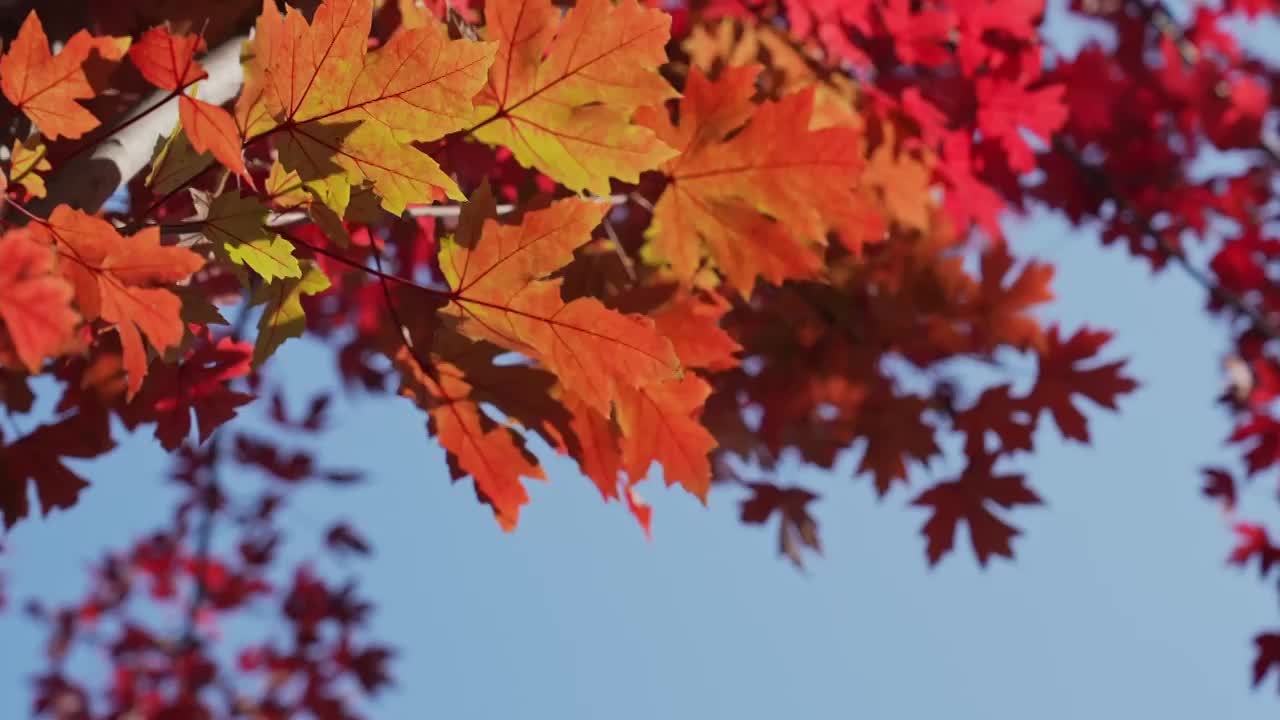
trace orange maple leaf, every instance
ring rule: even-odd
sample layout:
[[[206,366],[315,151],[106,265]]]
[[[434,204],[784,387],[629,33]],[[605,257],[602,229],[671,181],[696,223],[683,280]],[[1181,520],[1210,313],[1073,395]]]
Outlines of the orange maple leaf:
[[[562,280],[545,278],[572,260],[573,250],[587,242],[609,206],[573,198],[558,201],[546,209],[527,213],[519,225],[502,227],[492,218],[495,204],[486,184],[464,208],[457,234],[441,243],[439,263],[452,290],[447,312],[461,319],[460,330],[472,337],[487,340],[529,356],[559,377],[564,386],[606,417],[622,389],[651,384],[676,375],[681,367],[669,341],[662,337],[648,318],[614,312],[594,298],[577,298],[566,304],[559,293]]]
[[[510,428],[499,425],[483,413],[476,402],[469,398],[473,389],[463,378],[462,371],[446,363],[434,364],[430,373],[409,347],[401,347],[394,360],[402,375],[401,393],[429,412],[434,435],[450,455],[450,467],[455,479],[467,475],[472,476],[478,493],[493,509],[496,518],[505,531],[516,528],[520,509],[530,499],[519,478],[545,480],[544,471],[525,447],[523,437]]]
[[[637,107],[659,103],[677,95],[657,69],[667,61],[665,46],[670,34],[670,14],[642,7],[636,0],[581,0],[564,14],[549,0],[490,0],[485,7],[487,37],[499,43],[498,57],[489,74],[488,84],[476,98],[473,133],[481,142],[509,147],[519,163],[542,172],[573,190],[609,195],[611,177],[635,183],[641,174],[675,154],[649,130],[630,123]]]
[[[74,287],[77,306],[87,321],[102,319],[115,327],[120,337],[125,368],[128,374],[128,399],[132,398],[139,390],[146,373],[147,359],[143,337],[159,352],[163,353],[181,341],[185,327],[180,315],[182,303],[177,295],[162,286],[183,280],[202,267],[204,259],[186,248],[161,246],[159,229],[151,226],[126,240],[108,222],[60,204],[54,210],[46,224],[32,224],[32,230],[60,254],[59,270]]]
[[[411,143],[431,141],[467,126],[472,109],[471,99],[483,84],[497,45],[448,39],[444,25],[438,22],[395,33],[383,47],[368,53],[373,0],[325,0],[315,12],[310,25],[295,7],[283,15],[268,1],[256,25],[254,56],[247,69],[247,85],[236,111],[245,132],[278,134],[280,159],[287,170],[294,170],[341,216],[352,188],[368,180],[388,211],[399,215],[408,203],[426,202],[443,195],[462,200],[464,195],[431,157],[413,148]]]
[[[119,60],[128,46],[127,39],[122,41],[107,37],[97,38],[82,30],[73,35],[57,55],[51,53],[48,40],[38,16],[33,10],[27,17],[9,50],[0,59],[0,88],[8,100],[25,113],[46,137],[56,140],[60,137],[75,139],[99,125],[98,119],[77,101],[93,98],[95,94],[82,66],[93,50],[108,60]]]
[[[717,445],[716,440],[699,421],[698,417],[711,390],[707,381],[687,373],[685,377],[625,390],[618,405],[618,421],[626,440],[623,446],[624,465],[632,484],[646,477],[651,464],[656,461],[662,466],[664,480],[668,486],[678,483],[705,504],[711,481],[710,453]]]
[[[637,114],[637,122],[653,128],[661,139],[682,152],[661,167],[671,182],[658,201],[643,253],[651,263],[669,263],[678,279],[691,284],[704,256],[711,258],[733,288],[749,296],[758,275],[771,283],[810,276],[821,266],[820,251],[827,233],[853,204],[853,189],[863,166],[861,134],[845,126],[810,130],[814,96],[812,88],[758,106],[752,102],[759,66],[728,68],[715,83],[695,68],[689,75],[678,123],[673,123],[663,107],[646,108]]]
[[[718,324],[730,306],[720,295],[709,295],[704,298],[694,295],[686,295],[677,298],[650,314],[660,333],[671,341],[674,349],[682,364],[688,368],[705,368],[712,371],[720,371],[737,367],[739,363],[734,355],[743,348]]]
[[[575,445],[571,447],[571,452],[577,460],[582,471],[596,486],[607,501],[619,499],[619,485],[623,466],[619,431],[611,419],[602,415],[575,395],[570,394],[562,400],[572,417],[570,426],[574,434]]]
[[[147,80],[158,87],[177,93],[209,75],[195,59],[195,54],[206,48],[203,39],[196,35],[174,36],[164,26],[149,29],[129,50],[129,57]],[[241,150],[242,139],[232,115],[221,108],[182,93],[179,102],[179,116],[187,138],[198,152],[209,152],[221,163],[245,179],[252,187],[252,180],[245,166]]]
[[[32,374],[39,371],[45,359],[55,356],[71,343],[80,316],[69,305],[75,291],[65,279],[54,273],[55,255],[50,248],[33,240],[29,230],[21,229],[8,231],[0,240],[0,316],[19,360]]]

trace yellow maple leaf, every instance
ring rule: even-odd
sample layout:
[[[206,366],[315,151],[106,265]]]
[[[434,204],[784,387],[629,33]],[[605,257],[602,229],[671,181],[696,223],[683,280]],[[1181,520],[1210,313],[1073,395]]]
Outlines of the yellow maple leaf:
[[[399,215],[408,203],[426,202],[444,195],[462,200],[464,195],[431,157],[413,148],[410,143],[430,141],[467,126],[472,113],[471,99],[484,83],[496,49],[496,44],[448,39],[444,26],[437,22],[398,32],[382,47],[370,53],[367,49],[373,9],[372,0],[327,0],[318,7],[310,24],[295,7],[282,14],[267,2],[256,26],[253,53],[247,68],[248,86],[236,114],[239,123],[263,134],[274,134],[284,168],[295,171],[341,216],[352,187],[369,182],[386,210]],[[267,130],[264,114],[271,117],[276,126]]]
[[[642,7],[636,0],[626,0],[616,5],[610,0],[581,0],[562,17],[550,0],[492,0],[486,6],[486,34],[501,47],[485,87],[476,99],[474,136],[486,143],[507,146],[522,165],[541,171],[572,190],[609,195],[611,177],[634,183],[641,172],[652,169],[675,154],[648,129],[631,124],[631,118],[638,107],[659,103],[678,95],[656,70],[667,61],[665,45],[670,35],[670,14]]]

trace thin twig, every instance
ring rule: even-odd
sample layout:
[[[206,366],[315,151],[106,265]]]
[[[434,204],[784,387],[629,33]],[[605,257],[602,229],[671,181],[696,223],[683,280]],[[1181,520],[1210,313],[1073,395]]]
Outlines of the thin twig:
[[[215,507],[222,492],[217,474],[217,470],[225,442],[224,427],[215,431],[210,441],[209,472],[208,481],[199,489],[200,505],[203,511],[197,531],[195,566],[195,590],[186,614],[178,648],[184,653],[198,646],[197,626],[199,612],[208,596],[207,573],[214,531],[216,512]],[[239,339],[246,329],[250,312],[252,294],[247,290],[230,333],[231,340]]]
[[[407,215],[413,217],[452,218],[461,215],[462,206],[454,204],[410,207],[406,211]],[[265,224],[270,229],[280,229],[304,223],[312,222],[310,216],[304,211],[297,210],[270,214]],[[156,224],[163,234],[187,234],[201,231],[205,223],[201,219],[179,223]],[[618,194],[605,197],[591,197],[586,199],[596,202],[618,205],[625,204],[632,199],[629,195]],[[505,215],[514,212],[518,206],[510,203],[496,205],[496,215]],[[137,229],[151,226],[144,224]]]
[[[1052,147],[1071,161],[1073,165],[1122,210],[1142,233],[1155,241],[1160,251],[1182,268],[1197,283],[1222,304],[1230,307],[1250,321],[1256,330],[1272,340],[1280,340],[1280,328],[1260,309],[1252,305],[1241,296],[1223,287],[1209,274],[1194,264],[1181,249],[1174,246],[1159,232],[1155,229],[1150,219],[1135,207],[1129,199],[1117,191],[1106,174],[1085,162],[1075,150],[1067,145],[1060,139],[1055,139]]]
[[[1200,50],[1187,36],[1167,5],[1160,0],[1149,2],[1142,0],[1135,0],[1134,4],[1140,13],[1166,38],[1172,42],[1184,64],[1189,66],[1195,65],[1200,59]],[[1266,138],[1260,137],[1257,147],[1274,162],[1280,163],[1280,150],[1267,142]]]

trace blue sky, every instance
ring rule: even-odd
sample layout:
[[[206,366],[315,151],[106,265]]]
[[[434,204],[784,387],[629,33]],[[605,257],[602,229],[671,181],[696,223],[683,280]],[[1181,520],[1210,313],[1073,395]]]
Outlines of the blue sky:
[[[738,525],[733,491],[715,492],[707,509],[679,491],[648,490],[656,508],[654,540],[647,542],[620,505],[606,505],[568,463],[552,462],[516,534],[503,535],[466,485],[447,482],[442,453],[424,436],[422,416],[406,403],[356,401],[338,406],[339,431],[325,439],[322,458],[330,464],[365,468],[372,479],[353,491],[317,492],[289,512],[299,543],[312,542],[333,516],[345,517],[367,530],[377,550],[372,561],[351,566],[378,603],[374,634],[399,646],[398,685],[371,708],[376,718],[679,718],[876,717],[1075,718],[1132,714],[1180,718],[1272,716],[1280,699],[1248,688],[1252,633],[1276,619],[1271,587],[1223,563],[1231,537],[1216,509],[1198,496],[1200,464],[1231,459],[1221,444],[1227,418],[1212,404],[1219,388],[1223,332],[1202,311],[1203,295],[1175,271],[1153,278],[1146,268],[1049,218],[1009,227],[1020,248],[1057,262],[1059,300],[1050,313],[1069,329],[1086,322],[1115,328],[1114,354],[1128,356],[1144,387],[1114,415],[1094,414],[1092,446],[1065,445],[1048,429],[1038,441],[1042,450],[1020,464],[1049,504],[1015,516],[1028,533],[1017,542],[1018,560],[981,570],[965,552],[928,571],[918,530],[923,518],[901,490],[878,502],[867,480],[852,480],[853,456],[830,474],[789,466],[781,474],[825,490],[820,508],[826,552],[804,575],[774,556],[773,531]],[[87,567],[106,542],[120,547],[165,511],[164,458],[144,434],[90,468],[94,484],[74,509],[18,526],[0,563],[16,594],[57,602],[79,596]],[[30,698],[25,676],[38,667],[41,636],[15,612],[0,615],[0,717],[23,717]],[[290,343],[279,361],[291,366],[295,400],[332,379],[307,343]],[[1264,482],[1251,490],[1257,507],[1268,505]]]

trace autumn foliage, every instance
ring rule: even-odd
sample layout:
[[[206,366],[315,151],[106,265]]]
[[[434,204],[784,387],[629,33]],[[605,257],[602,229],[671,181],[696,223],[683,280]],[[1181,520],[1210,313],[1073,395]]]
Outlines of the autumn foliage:
[[[830,469],[849,450],[872,491],[925,509],[924,554],[934,564],[967,542],[979,564],[1014,554],[1017,508],[1042,502],[1018,463],[1051,428],[1068,441],[1090,442],[1089,416],[1138,388],[1101,327],[1059,327],[1042,320],[1052,294],[1053,265],[1021,255],[999,219],[1036,208],[1055,209],[1160,269],[1170,262],[1191,269],[1234,332],[1236,381],[1227,394],[1251,476],[1280,461],[1280,422],[1270,415],[1280,371],[1267,340],[1280,339],[1268,266],[1280,253],[1264,229],[1278,154],[1262,134],[1274,70],[1244,52],[1223,23],[1272,10],[1265,2],[1231,2],[1182,20],[1147,0],[1073,5],[1113,34],[1066,58],[1047,49],[1041,1],[714,0],[672,4],[631,0],[425,2],[409,0],[190,3],[84,2],[89,26],[46,33],[44,11],[16,17],[0,58],[0,87],[7,102],[0,272],[0,401],[11,415],[33,410],[32,377],[57,405],[32,431],[0,433],[0,516],[6,529],[76,502],[89,481],[63,461],[96,457],[113,449],[111,424],[155,435],[186,498],[163,527],[102,561],[85,602],[31,612],[50,626],[51,667],[38,681],[35,712],[52,717],[352,717],[359,711],[332,688],[345,680],[372,694],[387,683],[391,650],[361,637],[368,604],[305,565],[272,583],[280,504],[292,493],[355,482],[359,473],[320,468],[286,441],[328,425],[325,395],[293,415],[272,358],[283,343],[306,334],[325,343],[350,390],[417,405],[424,430],[504,531],[517,530],[530,482],[550,480],[534,446],[571,457],[606,502],[621,502],[645,532],[656,531],[645,495],[674,484],[701,503],[739,502],[744,524],[777,523],[779,550],[798,565],[822,544],[814,509],[822,492],[773,475],[783,457]],[[292,630],[292,645],[244,647],[232,664],[204,636],[205,619],[271,600]],[[168,113],[165,135],[132,150],[147,157],[105,207],[88,199],[76,177],[157,113]],[[62,671],[59,660],[105,627],[116,671],[103,691]],[[1240,521],[1235,563],[1260,558],[1265,575],[1280,556],[1263,527]],[[1248,155],[1248,170],[1205,178],[1192,167],[1207,150]],[[188,608],[180,629],[146,626],[137,610],[145,601]],[[357,528],[335,523],[320,540],[334,553],[368,553]],[[237,413],[261,404],[281,432],[266,438],[236,428]],[[222,558],[207,545],[210,522],[235,527],[237,551]],[[1235,511],[1234,474],[1214,468],[1206,492]],[[1280,635],[1261,635],[1257,679],[1280,662]],[[1182,247],[1201,238],[1218,248],[1208,268],[1196,267]],[[233,487],[220,478],[231,465],[254,469],[266,483]],[[200,93],[231,75],[238,90],[215,103]],[[213,56],[224,46],[239,54],[229,65]]]

